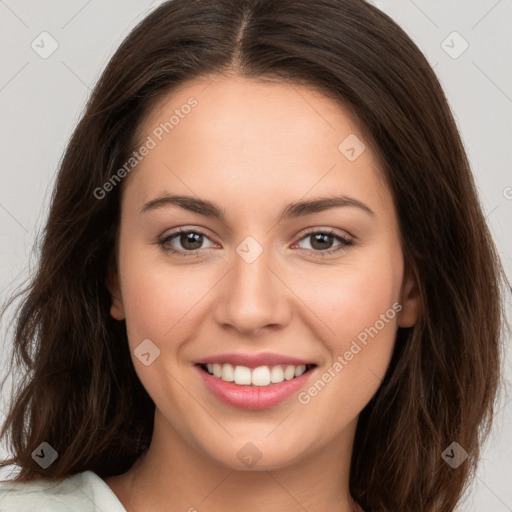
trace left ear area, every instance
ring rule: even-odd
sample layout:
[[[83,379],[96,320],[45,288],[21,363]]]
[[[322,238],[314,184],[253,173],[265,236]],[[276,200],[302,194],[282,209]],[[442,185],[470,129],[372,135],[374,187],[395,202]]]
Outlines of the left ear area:
[[[400,304],[402,305],[402,309],[399,313],[398,322],[399,327],[411,327],[416,323],[420,315],[422,308],[422,302],[417,279],[409,266],[404,273],[404,278],[402,286]]]
[[[110,293],[112,301],[110,309],[110,313],[113,318],[117,320],[124,320],[125,314],[121,291],[119,283],[118,271],[112,270],[109,274],[106,285]]]

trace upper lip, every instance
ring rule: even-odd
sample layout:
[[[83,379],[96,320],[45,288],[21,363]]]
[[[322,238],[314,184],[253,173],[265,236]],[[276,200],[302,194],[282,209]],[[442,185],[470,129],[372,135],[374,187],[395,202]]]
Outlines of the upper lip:
[[[238,365],[253,368],[261,366],[292,365],[298,366],[303,365],[314,364],[313,362],[290,356],[273,353],[259,353],[255,354],[247,353],[227,353],[225,354],[213,355],[204,358],[197,362],[197,364],[212,364],[217,363],[221,364],[228,363],[234,366]]]

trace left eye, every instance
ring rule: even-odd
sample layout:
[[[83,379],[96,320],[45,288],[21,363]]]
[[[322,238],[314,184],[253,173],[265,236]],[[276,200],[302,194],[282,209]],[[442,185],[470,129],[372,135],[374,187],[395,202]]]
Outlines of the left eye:
[[[325,254],[330,254],[344,249],[349,246],[353,245],[353,241],[336,234],[330,230],[326,230],[324,231],[311,231],[301,238],[301,241],[306,240],[310,240],[310,248],[306,248],[304,249],[310,253]],[[338,240],[339,244],[333,248],[332,244],[334,240]]]

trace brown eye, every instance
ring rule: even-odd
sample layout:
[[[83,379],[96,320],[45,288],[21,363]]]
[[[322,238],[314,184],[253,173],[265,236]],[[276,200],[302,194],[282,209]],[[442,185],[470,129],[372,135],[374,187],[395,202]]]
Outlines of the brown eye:
[[[331,230],[319,230],[315,231],[311,231],[301,238],[301,241],[308,240],[310,247],[303,247],[308,253],[315,255],[328,255],[345,249],[354,244],[354,241],[345,238],[337,234]],[[339,244],[333,245],[337,240]]]
[[[203,247],[204,241],[210,241],[208,237],[203,233],[197,230],[185,230],[181,229],[176,232],[164,236],[159,239],[158,243],[162,248],[165,251],[185,256],[198,255],[202,249],[207,249],[210,247]]]
[[[318,234],[309,235],[311,241],[311,245],[313,249],[320,250],[325,250],[331,248],[332,244],[334,240],[333,236],[325,233],[316,233]]]
[[[203,235],[195,232],[188,232],[186,233],[181,233],[178,235],[178,239],[182,247],[187,250],[195,250],[200,248],[203,242]]]

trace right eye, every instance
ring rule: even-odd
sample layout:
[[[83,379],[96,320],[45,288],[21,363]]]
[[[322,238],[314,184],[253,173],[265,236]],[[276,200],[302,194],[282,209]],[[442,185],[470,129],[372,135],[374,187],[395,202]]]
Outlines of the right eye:
[[[205,239],[209,240],[206,234],[196,229],[192,230],[193,229],[185,230],[179,227],[179,230],[159,238],[158,243],[164,251],[167,251],[182,256],[196,256],[200,253],[200,249]],[[182,249],[176,248],[173,244],[174,238],[181,245]]]

